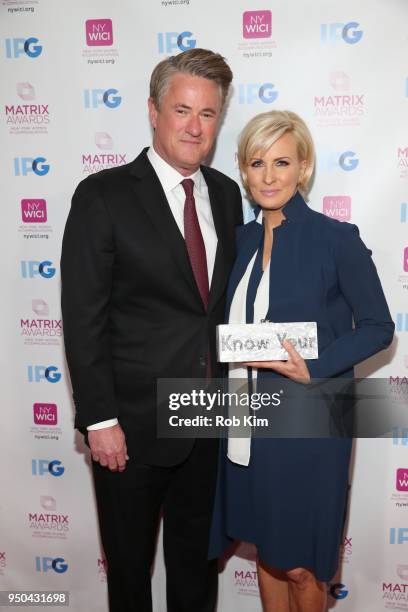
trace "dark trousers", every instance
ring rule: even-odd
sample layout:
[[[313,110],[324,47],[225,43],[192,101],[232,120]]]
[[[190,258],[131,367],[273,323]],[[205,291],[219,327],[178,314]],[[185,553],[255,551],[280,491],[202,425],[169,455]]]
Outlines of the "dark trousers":
[[[171,467],[159,467],[133,463],[129,460],[125,472],[115,474],[95,463],[93,467],[101,536],[108,564],[108,583],[110,612],[152,612],[151,579],[151,568],[154,557],[160,511],[163,510],[163,540],[166,574],[167,612],[214,612],[216,604],[218,575],[216,561],[207,561],[208,542],[215,488],[218,453],[217,440],[197,439],[190,454],[181,464]]]

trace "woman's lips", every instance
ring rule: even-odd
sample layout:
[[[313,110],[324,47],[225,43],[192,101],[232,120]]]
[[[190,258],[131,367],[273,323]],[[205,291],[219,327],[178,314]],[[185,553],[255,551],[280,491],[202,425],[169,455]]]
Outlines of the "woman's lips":
[[[272,196],[276,195],[279,191],[278,189],[273,189],[275,190],[261,190],[261,194],[267,196]]]

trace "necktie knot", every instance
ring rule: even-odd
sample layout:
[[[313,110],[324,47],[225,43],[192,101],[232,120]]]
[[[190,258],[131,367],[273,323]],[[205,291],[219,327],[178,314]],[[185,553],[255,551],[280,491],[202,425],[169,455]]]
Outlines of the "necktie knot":
[[[186,197],[189,198],[193,197],[194,183],[195,182],[191,179],[184,179],[184,180],[180,182],[183,187]]]

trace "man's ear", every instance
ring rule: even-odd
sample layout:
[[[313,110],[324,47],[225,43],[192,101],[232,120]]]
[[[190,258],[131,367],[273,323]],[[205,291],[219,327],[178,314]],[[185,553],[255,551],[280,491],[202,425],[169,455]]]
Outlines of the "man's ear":
[[[156,127],[158,110],[157,110],[153,100],[150,96],[148,99],[148,107],[150,120],[153,128],[155,129]]]

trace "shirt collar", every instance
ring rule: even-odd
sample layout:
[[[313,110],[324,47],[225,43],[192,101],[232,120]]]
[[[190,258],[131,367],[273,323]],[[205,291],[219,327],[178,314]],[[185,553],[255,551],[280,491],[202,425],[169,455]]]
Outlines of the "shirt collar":
[[[165,161],[155,150],[152,145],[147,152],[147,156],[157,175],[165,193],[169,193],[175,188],[186,178],[191,178],[194,182],[195,189],[200,193],[202,192],[204,179],[199,167],[194,173],[193,173],[187,177],[182,175]]]

